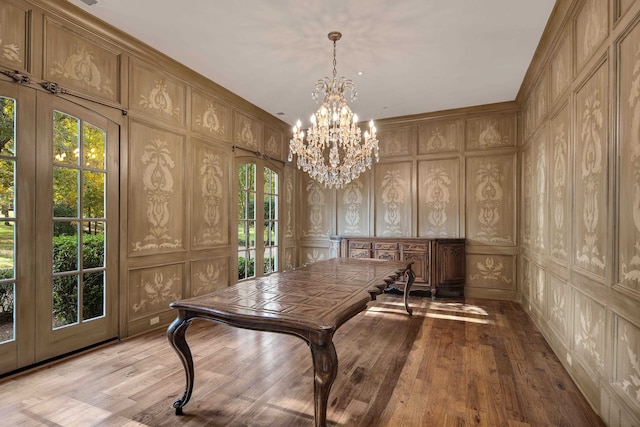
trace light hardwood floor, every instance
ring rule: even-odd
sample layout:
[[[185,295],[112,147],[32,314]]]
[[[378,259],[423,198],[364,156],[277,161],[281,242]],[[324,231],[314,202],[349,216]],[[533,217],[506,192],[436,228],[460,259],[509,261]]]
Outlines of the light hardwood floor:
[[[334,336],[340,368],[329,398],[328,426],[599,426],[604,425],[587,403],[540,334],[518,304],[513,302],[473,299],[443,299],[433,302],[429,298],[412,297],[413,318],[404,313],[400,295],[381,295],[368,309],[341,327]],[[109,344],[47,366],[0,380],[0,424],[10,426],[313,426],[313,396],[311,354],[303,341],[296,337],[238,329],[197,320],[187,332],[196,367],[194,393],[182,416],[174,416],[172,403],[184,390],[184,372],[176,355],[170,347],[162,330],[117,343]]]

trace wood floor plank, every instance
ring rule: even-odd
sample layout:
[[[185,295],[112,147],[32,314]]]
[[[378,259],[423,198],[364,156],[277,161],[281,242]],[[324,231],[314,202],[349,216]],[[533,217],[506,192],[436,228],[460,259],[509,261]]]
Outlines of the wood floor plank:
[[[588,404],[524,311],[514,302],[473,299],[431,299],[411,297],[414,313],[411,318],[404,313],[401,295],[382,295],[368,309],[345,324],[334,337],[339,362],[338,373],[330,395],[327,415],[329,426],[492,426],[528,427],[544,425],[587,427],[604,425]],[[175,416],[172,403],[184,391],[185,377],[180,361],[167,342],[164,330],[155,331],[135,338],[103,346],[30,371],[0,379],[0,402],[3,425],[50,426],[302,426],[313,426],[313,373],[309,348],[297,337],[239,329],[204,321],[194,321],[186,335],[194,357],[196,375],[193,395],[182,416]]]

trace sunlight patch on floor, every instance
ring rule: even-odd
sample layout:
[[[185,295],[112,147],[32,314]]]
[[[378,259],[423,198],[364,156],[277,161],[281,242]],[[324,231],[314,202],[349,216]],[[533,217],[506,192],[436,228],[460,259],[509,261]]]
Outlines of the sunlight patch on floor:
[[[462,321],[471,323],[488,324],[494,323],[487,319],[483,319],[465,316],[455,315],[448,315],[436,313],[427,313],[426,316],[427,317],[439,319],[450,320]]]

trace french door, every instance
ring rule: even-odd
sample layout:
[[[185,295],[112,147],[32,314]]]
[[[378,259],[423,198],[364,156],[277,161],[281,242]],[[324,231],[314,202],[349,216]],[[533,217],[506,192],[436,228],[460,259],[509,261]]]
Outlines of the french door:
[[[277,171],[259,161],[244,161],[240,158],[236,162],[238,204],[237,208],[238,216],[237,250],[238,280],[242,280],[267,275],[279,270],[279,175]]]
[[[4,215],[0,224],[0,361],[0,373],[4,373],[67,353],[117,336],[118,159],[119,126],[105,117],[65,100],[46,93],[0,81],[0,106],[3,110],[0,127],[5,145],[0,148],[0,209]]]

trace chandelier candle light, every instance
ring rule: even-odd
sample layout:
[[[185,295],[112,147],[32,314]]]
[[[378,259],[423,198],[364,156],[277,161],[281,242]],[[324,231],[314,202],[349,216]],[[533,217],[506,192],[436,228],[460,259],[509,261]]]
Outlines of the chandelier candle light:
[[[350,101],[354,101],[358,96],[352,79],[336,78],[336,41],[342,37],[341,32],[329,32],[328,37],[333,43],[333,79],[326,77],[316,82],[311,96],[317,103],[321,93],[323,96],[322,105],[311,117],[311,126],[307,131],[306,143],[300,120],[293,129],[293,136],[290,141],[288,161],[293,161],[293,155],[297,155],[297,167],[307,173],[313,179],[330,187],[341,188],[359,176],[364,171],[371,168],[374,159],[378,162],[378,141],[373,120],[369,122],[369,130],[364,132],[364,143],[362,139],[361,130],[358,126],[358,116],[351,111],[345,98],[345,92],[350,91]]]

